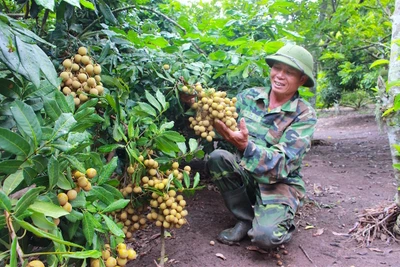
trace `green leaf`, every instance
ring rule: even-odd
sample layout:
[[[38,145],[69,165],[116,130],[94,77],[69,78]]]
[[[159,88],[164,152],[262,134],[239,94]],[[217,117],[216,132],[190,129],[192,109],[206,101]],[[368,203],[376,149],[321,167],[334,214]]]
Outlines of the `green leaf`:
[[[118,199],[118,200],[112,203],[104,209],[103,208],[102,213],[106,213],[121,209],[125,208],[126,206],[130,201],[129,199]]]
[[[43,7],[52,11],[54,11],[54,0],[35,0],[35,1],[39,6],[43,6]]]
[[[161,105],[164,111],[165,110],[167,106],[167,102],[166,104],[164,93],[163,95],[158,89],[156,92],[156,97],[159,102]]]
[[[31,212],[33,213],[30,217],[32,220],[34,225],[42,229],[47,230],[54,230],[56,227],[56,225],[52,222],[47,219],[43,213]]]
[[[49,190],[53,189],[53,188],[57,183],[60,172],[59,164],[56,158],[55,158],[53,154],[50,158],[48,165],[49,186]]]
[[[29,153],[31,149],[30,144],[22,137],[16,133],[4,128],[0,128],[0,148],[13,154],[20,156],[28,157]]]
[[[142,102],[138,102],[138,104],[141,110],[149,115],[156,117],[157,116],[156,112],[149,104]]]
[[[63,154],[61,157],[69,161],[74,169],[76,169],[85,174],[86,170],[84,166],[81,161],[78,160],[75,156]]]
[[[221,61],[225,59],[227,56],[227,55],[224,51],[220,50],[218,50],[218,51],[210,53],[209,56],[210,59],[213,60],[217,60]]]
[[[53,204],[54,203],[48,202],[40,201],[36,201],[30,205],[29,209],[39,213],[41,213],[47,216],[54,218],[58,218],[69,214],[69,212],[65,211],[61,206]]]
[[[24,180],[23,171],[21,170],[19,170],[14,173],[8,176],[5,180],[3,185],[3,189],[5,194],[8,195],[15,190],[15,188]]]
[[[53,234],[48,233],[36,227],[29,223],[24,221],[17,218],[14,218],[14,219],[21,227],[30,232],[36,235],[36,236],[49,239],[55,242],[69,246],[76,247],[83,249],[85,248],[80,245],[67,241],[66,241],[58,237]]]
[[[64,174],[60,174],[60,176],[58,178],[57,182],[57,186],[61,189],[65,190],[69,190],[73,188],[73,182],[71,185],[71,180],[70,182]]]
[[[43,51],[40,47],[34,44],[30,44],[26,43],[20,39],[15,35],[16,44],[19,58],[23,66],[28,73],[27,79],[33,82],[33,83],[38,89],[40,86],[40,81],[41,73],[45,74],[44,76],[54,87],[58,87],[59,83],[58,76],[53,64],[48,57]]]
[[[391,62],[389,60],[385,59],[379,59],[375,61],[370,65],[369,69],[373,68],[374,67],[383,65],[387,65]]]
[[[200,174],[197,172],[194,177],[193,188],[196,188],[198,185],[200,181]]]
[[[186,143],[184,142],[178,142],[177,145],[179,149],[182,153],[182,154],[186,154],[187,150]]]
[[[35,148],[41,140],[42,132],[39,122],[32,108],[26,104],[19,100],[16,100],[11,106],[10,108],[18,127],[19,131],[25,134],[30,137],[34,141]]]
[[[51,138],[51,140],[55,140],[64,135],[68,134],[71,129],[76,123],[77,122],[74,118],[72,113],[62,113],[55,123],[53,131]]]
[[[88,259],[86,258],[100,258],[102,255],[101,251],[95,250],[85,250],[87,251],[69,252],[64,254],[64,252],[62,255],[67,258]]]
[[[5,194],[3,190],[0,189],[0,208],[1,208],[9,212],[11,211],[12,205],[11,207],[11,202],[7,195]]]
[[[46,188],[44,187],[35,187],[37,188],[32,188],[27,191],[18,201],[15,207],[14,211],[14,215],[17,217],[19,217],[24,211],[28,209],[31,204],[36,200],[40,192],[44,190]]]
[[[95,9],[95,8],[92,2],[85,0],[81,0],[79,1],[82,6],[89,9],[94,11]]]
[[[124,233],[113,220],[111,220],[108,216],[101,214],[108,228],[111,232],[113,234],[118,237],[125,237],[125,235]]]
[[[123,148],[125,146],[121,144],[107,144],[109,145],[104,145],[99,147],[98,150],[101,153],[108,153],[115,150],[115,149],[119,148]]]
[[[186,188],[190,188],[190,178],[188,174],[186,173],[188,172],[183,172],[183,177],[184,183]]]
[[[11,246],[10,257],[10,261],[9,266],[12,267],[17,267],[18,265],[18,259],[17,246],[18,238],[13,238]]]
[[[161,107],[158,101],[146,90],[145,93],[146,98],[152,106],[154,106],[160,113],[161,111]]]
[[[70,107],[65,96],[61,91],[57,90],[54,92],[54,96],[58,105],[64,114],[65,113],[70,113],[74,111],[70,108]]]
[[[109,205],[114,202],[114,199],[112,194],[102,187],[100,186],[93,186],[91,190],[90,189],[90,193],[96,196],[97,198],[98,199],[107,205]]]
[[[48,96],[43,96],[42,99],[43,99],[44,109],[47,115],[54,121],[55,121],[58,119],[62,112],[60,108],[54,98],[46,97]]]
[[[190,138],[189,140],[189,144],[190,152],[194,152],[198,147],[198,143],[196,139]]]
[[[183,136],[177,132],[173,131],[166,131],[161,135],[164,137],[174,142],[184,142],[186,140],[184,136]]]
[[[93,241],[94,233],[94,226],[93,222],[95,219],[90,212],[85,212],[83,215],[83,219],[82,224],[83,232],[89,246],[91,246]]]
[[[100,0],[98,6],[102,14],[107,21],[114,25],[118,24],[118,20],[115,17],[110,8],[105,2],[101,1]]]
[[[80,4],[80,0],[62,0],[65,2],[80,9],[81,8]]]
[[[98,183],[98,185],[101,185],[109,180],[117,166],[118,162],[118,157],[113,157],[113,159],[102,168],[99,174]]]

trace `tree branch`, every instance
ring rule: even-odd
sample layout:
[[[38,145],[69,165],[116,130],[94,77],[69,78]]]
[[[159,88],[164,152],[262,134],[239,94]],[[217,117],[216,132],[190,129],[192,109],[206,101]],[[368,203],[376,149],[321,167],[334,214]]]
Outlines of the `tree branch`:
[[[4,211],[5,216],[6,218],[6,222],[9,232],[10,236],[12,240],[16,238],[18,239],[18,237],[17,237],[14,229],[12,224],[12,220],[9,213],[6,211]],[[17,253],[19,257],[21,264],[24,262],[23,257],[24,253],[23,253],[21,248],[18,242],[18,240],[16,246]]]
[[[5,9],[6,13],[9,13],[10,12],[6,3],[5,0],[2,1]]]
[[[47,20],[49,14],[49,10],[47,9],[46,8],[44,15],[42,19],[41,27],[40,28],[39,34],[40,36],[43,32],[45,24]]]

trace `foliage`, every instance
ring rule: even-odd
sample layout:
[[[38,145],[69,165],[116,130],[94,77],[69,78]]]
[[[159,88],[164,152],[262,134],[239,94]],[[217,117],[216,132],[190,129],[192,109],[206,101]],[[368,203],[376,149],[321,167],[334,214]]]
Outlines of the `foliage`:
[[[357,110],[367,106],[367,105],[372,103],[373,99],[370,93],[369,93],[364,90],[360,89],[352,92],[347,92],[343,94],[342,95],[340,102],[341,107],[342,106],[351,107]]]

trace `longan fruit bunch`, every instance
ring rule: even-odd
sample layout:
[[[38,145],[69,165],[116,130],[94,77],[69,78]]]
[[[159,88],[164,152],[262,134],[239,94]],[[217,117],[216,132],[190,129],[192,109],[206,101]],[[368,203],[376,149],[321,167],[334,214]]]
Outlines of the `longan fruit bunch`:
[[[179,228],[187,222],[185,218],[188,213],[186,209],[186,202],[182,196],[172,183],[168,185],[170,179],[166,178],[171,175],[178,180],[183,180],[183,172],[185,172],[189,175],[191,170],[190,166],[185,166],[183,170],[179,170],[179,162],[174,162],[169,170],[166,171],[162,180],[158,179],[153,180],[154,182],[154,188],[159,189],[161,195],[155,192],[154,191],[151,195],[152,200],[150,200],[151,212],[147,214],[147,219],[155,222],[156,226],[167,228]]]
[[[156,226],[160,227],[162,226],[165,228],[180,228],[187,223],[185,217],[189,214],[185,208],[186,206],[186,202],[181,194],[178,194],[176,190],[171,189],[168,191],[163,193],[163,195],[160,195],[155,192],[152,193],[150,203],[151,208],[152,206],[151,212],[147,214],[147,219],[155,222]]]
[[[72,95],[74,98],[75,106],[78,106],[88,100],[93,95],[101,95],[105,92],[101,82],[101,67],[99,64],[95,64],[92,58],[88,55],[86,47],[79,47],[77,54],[70,58],[65,59],[62,64],[65,69],[58,75],[62,78],[61,89],[65,96]]]
[[[88,180],[91,179],[97,175],[97,171],[93,168],[88,168],[85,174],[82,173],[78,171],[74,171],[72,174],[73,179],[75,180],[76,188],[67,191],[67,193],[61,192],[57,195],[57,198],[59,203],[66,211],[71,212],[72,210],[72,205],[69,203],[75,199],[76,199],[78,192],[82,189],[88,192],[91,188],[91,182]]]
[[[137,256],[137,254],[135,250],[131,248],[127,248],[126,244],[124,243],[119,243],[116,248],[114,252],[107,243],[105,250],[102,251],[102,258],[104,261],[106,267],[113,267],[117,266],[124,267],[129,262],[127,261],[135,260]],[[91,267],[96,267],[100,265],[92,265],[92,261],[97,263],[96,259],[92,259],[91,262]],[[100,263],[98,258],[98,263]]]
[[[138,207],[137,208],[133,207],[132,203],[129,203],[124,209],[114,212],[110,213],[114,216],[114,220],[116,223],[120,222],[124,225],[122,229],[125,234],[127,240],[131,241],[132,239],[133,241],[133,233],[138,230],[140,229],[144,229],[146,227],[147,221],[146,216],[145,218],[144,212],[146,208],[142,206]]]
[[[193,87],[197,95],[197,101],[190,107],[196,111],[195,116],[189,117],[190,128],[194,129],[196,135],[198,135],[210,142],[215,138],[214,123],[217,120],[224,122],[227,127],[234,131],[238,130],[237,124],[236,120],[238,116],[235,105],[237,100],[234,96],[232,99],[228,98],[225,91],[215,91],[215,88],[204,89],[199,82]],[[188,90],[188,93],[193,93],[193,88],[192,91]]]

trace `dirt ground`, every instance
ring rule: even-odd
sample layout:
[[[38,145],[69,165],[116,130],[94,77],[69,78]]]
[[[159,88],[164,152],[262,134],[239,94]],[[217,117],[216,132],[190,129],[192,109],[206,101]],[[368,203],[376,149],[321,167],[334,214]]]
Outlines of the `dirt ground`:
[[[327,267],[331,266],[351,267],[399,266],[400,246],[390,238],[375,240],[367,247],[348,234],[358,220],[358,216],[367,208],[372,208],[378,205],[386,206],[392,201],[396,191],[396,183],[394,179],[387,135],[379,131],[372,113],[362,112],[352,112],[336,115],[320,112],[317,129],[313,139],[319,141],[311,149],[304,161],[303,175],[307,185],[307,200],[296,216],[297,231],[285,248],[266,253],[252,250],[252,244],[248,238],[242,241],[239,246],[229,246],[218,243],[215,238],[220,231],[235,224],[235,220],[225,207],[219,193],[213,189],[206,177],[203,182],[207,187],[188,200],[188,224],[180,229],[170,231],[171,236],[166,239],[167,266],[278,266],[278,260],[286,267]],[[137,240],[138,259],[128,266],[155,266],[160,257],[160,241],[158,228],[151,228],[142,233]],[[214,241],[214,245],[209,244]]]

